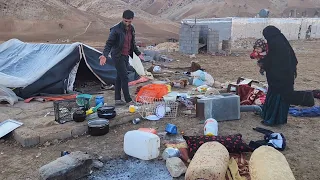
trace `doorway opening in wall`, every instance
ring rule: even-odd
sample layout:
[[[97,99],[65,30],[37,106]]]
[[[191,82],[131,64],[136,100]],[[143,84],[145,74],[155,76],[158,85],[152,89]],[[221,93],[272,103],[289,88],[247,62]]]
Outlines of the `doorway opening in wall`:
[[[198,53],[204,54],[207,53],[207,37],[199,37],[199,44]]]

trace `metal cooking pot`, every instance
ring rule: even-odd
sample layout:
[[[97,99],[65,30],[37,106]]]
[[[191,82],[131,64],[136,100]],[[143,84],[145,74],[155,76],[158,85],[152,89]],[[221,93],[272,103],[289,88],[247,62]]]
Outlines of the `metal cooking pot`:
[[[92,136],[101,136],[107,134],[109,131],[109,120],[103,119],[98,119],[94,120],[90,120],[88,123],[88,133]]]
[[[98,114],[99,113],[103,113],[102,114],[106,113],[110,113],[114,112],[115,108],[115,106],[104,106],[97,109]]]
[[[116,116],[116,112],[114,110],[113,112],[105,113],[98,112],[98,117],[101,118],[108,119],[108,120],[112,119]]]

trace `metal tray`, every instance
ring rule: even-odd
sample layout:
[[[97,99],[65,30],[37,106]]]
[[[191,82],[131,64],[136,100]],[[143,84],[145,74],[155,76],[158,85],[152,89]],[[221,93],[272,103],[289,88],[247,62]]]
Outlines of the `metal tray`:
[[[24,124],[15,120],[9,119],[7,120],[6,120],[2,122],[0,122],[0,138],[1,138],[14,130]]]

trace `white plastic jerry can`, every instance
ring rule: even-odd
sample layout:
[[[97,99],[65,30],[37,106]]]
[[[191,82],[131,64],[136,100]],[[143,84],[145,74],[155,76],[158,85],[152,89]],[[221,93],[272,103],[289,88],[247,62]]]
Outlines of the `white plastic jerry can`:
[[[124,151],[127,155],[144,160],[149,160],[154,159],[158,157],[160,153],[160,137],[152,133],[136,130],[132,130],[134,131],[129,131],[125,134],[124,139]]]
[[[209,136],[217,136],[218,134],[218,123],[215,119],[211,118],[210,118],[206,120],[204,124],[204,135]]]

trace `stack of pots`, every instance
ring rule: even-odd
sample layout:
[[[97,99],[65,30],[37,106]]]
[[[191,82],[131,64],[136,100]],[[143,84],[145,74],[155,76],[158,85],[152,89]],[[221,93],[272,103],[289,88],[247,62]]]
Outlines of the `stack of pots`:
[[[109,131],[109,120],[114,118],[116,116],[115,107],[113,106],[103,106],[98,109],[97,112],[99,119],[89,121],[88,124],[88,131],[91,136],[101,136],[107,134]]]

